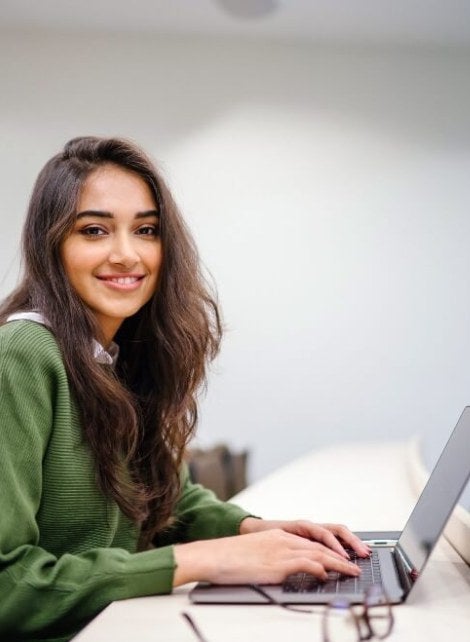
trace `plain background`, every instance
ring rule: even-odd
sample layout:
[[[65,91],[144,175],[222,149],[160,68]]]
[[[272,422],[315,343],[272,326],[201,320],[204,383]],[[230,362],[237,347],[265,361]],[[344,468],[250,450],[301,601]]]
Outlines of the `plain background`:
[[[6,295],[15,283],[19,267],[18,243],[28,197],[39,168],[71,137],[84,134],[119,135],[135,139],[157,160],[197,239],[203,261],[217,284],[227,330],[222,352],[212,368],[207,393],[202,399],[198,445],[227,441],[234,450],[249,448],[252,481],[309,450],[347,441],[394,440],[422,436],[426,461],[433,463],[465,405],[470,404],[470,189],[470,50],[432,47],[330,47],[296,43],[239,42],[204,38],[9,32],[0,38],[0,164],[1,180],[0,295]]]

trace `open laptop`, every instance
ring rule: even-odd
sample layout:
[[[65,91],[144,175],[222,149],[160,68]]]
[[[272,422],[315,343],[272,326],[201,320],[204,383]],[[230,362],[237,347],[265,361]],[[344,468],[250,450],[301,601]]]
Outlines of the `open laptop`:
[[[381,582],[392,604],[405,601],[415,585],[470,477],[470,406],[465,408],[442,453],[403,530],[392,532],[365,532],[357,534],[372,547],[373,554],[369,560],[357,559],[363,569],[360,578],[352,578],[332,573],[326,582],[319,581],[307,574],[298,574],[288,577],[282,585],[262,585],[263,591],[276,601],[286,604],[322,604],[330,602],[334,597],[341,595],[353,602],[361,602],[368,585]],[[200,582],[190,593],[190,600],[195,603],[222,604],[258,604],[269,603],[267,598],[248,585],[219,585]]]

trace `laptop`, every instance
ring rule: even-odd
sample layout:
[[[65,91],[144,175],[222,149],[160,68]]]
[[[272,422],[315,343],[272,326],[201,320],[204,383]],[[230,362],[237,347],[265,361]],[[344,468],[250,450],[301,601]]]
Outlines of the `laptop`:
[[[386,532],[381,531],[356,533],[372,548],[371,559],[356,559],[363,569],[359,579],[330,573],[327,581],[320,581],[310,575],[303,573],[290,576],[280,585],[262,585],[262,590],[269,596],[270,600],[250,585],[221,585],[199,582],[188,595],[193,603],[220,604],[261,604],[273,601],[289,604],[326,604],[339,595],[355,603],[361,602],[369,584],[378,583],[382,585],[391,603],[399,603],[405,601],[415,586],[470,477],[470,405],[464,409],[403,530]]]

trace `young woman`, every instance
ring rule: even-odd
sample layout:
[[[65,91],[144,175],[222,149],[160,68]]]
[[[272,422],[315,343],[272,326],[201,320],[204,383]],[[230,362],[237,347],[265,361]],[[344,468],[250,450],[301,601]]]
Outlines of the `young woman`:
[[[322,578],[329,569],[355,575],[358,569],[348,561],[342,543],[367,556],[367,549],[346,527],[298,521],[268,521],[255,518],[233,504],[218,501],[211,492],[190,482],[183,460],[184,449],[193,434],[197,418],[196,396],[205,376],[207,362],[216,355],[222,332],[217,306],[201,275],[196,249],[167,187],[144,152],[123,139],[75,138],[43,167],[33,191],[23,234],[24,274],[19,286],[0,306],[0,635],[1,639],[66,640],[113,600],[171,592],[172,588],[190,581],[203,580],[223,583],[278,582],[291,572],[303,570]]]

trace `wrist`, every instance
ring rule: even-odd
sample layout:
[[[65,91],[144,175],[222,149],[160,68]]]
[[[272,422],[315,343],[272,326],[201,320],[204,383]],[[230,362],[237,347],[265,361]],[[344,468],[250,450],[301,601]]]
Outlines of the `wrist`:
[[[207,541],[197,541],[193,542],[174,545],[174,550],[175,568],[173,580],[173,588],[190,582],[209,580],[208,579],[211,575],[211,567],[212,557],[207,547]]]
[[[240,521],[239,532],[241,534],[246,534],[255,532],[262,529],[259,529],[263,520],[261,518],[249,516]]]

